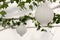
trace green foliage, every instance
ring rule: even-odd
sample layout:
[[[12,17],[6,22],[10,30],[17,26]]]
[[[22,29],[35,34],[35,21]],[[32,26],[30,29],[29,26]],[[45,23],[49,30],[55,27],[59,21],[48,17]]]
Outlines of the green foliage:
[[[2,22],[2,18],[0,18],[0,22]]]
[[[7,2],[3,2],[3,3],[4,4],[0,5],[0,9],[3,8],[7,8],[8,7],[8,3]]]
[[[29,5],[29,9],[33,10],[33,6],[31,5]]]
[[[40,26],[38,26],[37,29],[38,30],[42,27]]]
[[[14,0],[10,0],[11,3],[14,3]]]
[[[47,24],[48,25],[44,27],[52,28],[53,26],[50,25],[53,24],[51,21]]]
[[[37,21],[37,22],[35,22],[35,26],[37,27],[37,30],[39,30],[41,28],[40,23],[35,19],[35,17],[30,17],[30,16],[26,15],[25,16],[21,17],[18,19],[19,21],[17,22],[17,21],[15,22],[15,19],[13,18],[12,19],[4,19],[4,18],[1,18],[7,14],[6,13],[4,10],[0,11],[0,13],[3,16],[0,18],[0,22],[2,22],[2,25],[4,27],[8,25],[11,25],[11,23],[10,23],[12,21],[12,24],[14,26],[18,25],[19,27],[20,23],[22,23],[26,25],[27,23],[25,22],[30,19],[34,21]],[[33,5],[35,6],[38,6],[38,4],[36,4],[42,1],[42,2],[45,2],[45,0],[35,0],[36,2],[34,2],[33,0],[26,0],[26,1],[22,1],[22,0],[10,0],[11,3],[14,3],[14,1],[18,4],[19,7],[21,7],[21,9],[24,9],[25,8],[25,3],[29,3],[30,5],[29,5],[29,9],[33,10]],[[60,14],[56,14],[54,12],[53,23],[59,24],[58,23],[60,23]],[[7,8],[8,7],[8,2],[6,2],[6,0],[0,0],[0,2],[3,2],[3,4],[2,5],[0,5],[0,9],[2,9],[3,8],[4,9],[4,8]],[[51,24],[51,22],[48,23],[47,27],[51,28],[52,26],[50,25]],[[56,0],[50,0],[50,2],[55,2]],[[45,29],[42,29],[41,31],[46,31]],[[30,4],[32,2],[32,4]],[[38,2],[36,3],[36,2]],[[34,4],[32,5],[32,4]]]
[[[25,3],[26,2],[19,2],[18,6],[19,6],[23,9],[24,9]]]
[[[39,22],[36,23],[38,23],[37,26],[38,24],[37,29],[38,31],[41,27]]]
[[[50,2],[56,2],[56,0],[50,0]]]
[[[53,23],[57,22],[56,21],[56,19],[55,14],[54,12]]]
[[[37,1],[38,3],[42,1],[44,0],[34,0]]]
[[[17,4],[19,1],[19,0],[10,0],[11,3],[15,3],[13,2],[16,1]]]
[[[60,22],[59,18],[56,22],[56,24],[60,23]]]
[[[56,0],[53,0],[54,3]]]
[[[36,28],[38,26],[36,22],[35,23]]]
[[[17,24],[19,26],[21,22],[16,22],[16,26]]]
[[[41,27],[39,22],[37,21],[36,20],[35,25],[37,28],[38,31]]]
[[[7,0],[0,0],[0,2],[5,2]]]
[[[33,20],[34,18],[27,15],[24,16],[19,18],[19,19],[22,23],[26,24],[26,21],[30,19]]]
[[[4,28],[7,24],[7,19],[3,19],[2,24],[2,25]]]
[[[16,24],[12,18],[12,22],[13,26],[16,26]]]
[[[26,3],[30,3],[32,1],[30,0],[26,0]]]
[[[3,9],[0,13],[3,17],[4,15],[5,17],[6,13]]]
[[[19,21],[14,22],[16,21],[14,20],[18,20],[13,18],[12,19],[8,19],[0,18],[1,23],[2,21],[2,26],[5,27],[8,25],[8,26],[11,25],[15,26],[18,25],[19,27],[20,23],[26,24],[24,25],[28,24],[25,22],[30,19],[32,20],[36,18],[32,17],[31,17],[27,15],[26,15],[24,16],[23,16],[18,19]],[[13,27],[12,26],[12,28],[13,28]]]
[[[54,13],[53,22],[54,23],[58,24],[59,22],[60,24],[60,14],[58,14]]]
[[[44,29],[40,30],[43,31],[47,32],[48,31]]]
[[[34,7],[35,6],[38,6],[37,3],[33,2]]]
[[[17,4],[19,1],[19,0],[15,0]]]

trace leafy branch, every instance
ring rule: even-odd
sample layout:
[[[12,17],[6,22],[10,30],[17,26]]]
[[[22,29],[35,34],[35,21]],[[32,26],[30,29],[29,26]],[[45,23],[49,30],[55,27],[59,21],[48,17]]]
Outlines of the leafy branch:
[[[35,17],[30,17],[29,15],[26,15],[18,18],[19,21],[15,21],[16,19],[12,18],[11,19],[5,19],[3,18],[7,13],[4,10],[0,11],[1,16],[2,15],[2,17],[0,17],[0,24],[2,22],[2,25],[5,28],[7,25],[9,26],[9,25],[12,25],[15,26],[18,25],[19,27],[20,23],[22,23],[26,25],[27,23],[25,22],[30,19],[32,20],[35,21],[35,25],[37,28],[38,31],[41,27],[40,23],[35,19]],[[34,0],[26,0],[26,1],[22,1],[22,0],[10,0],[10,3],[14,3],[14,1],[19,5],[17,7],[19,6],[21,9],[25,9],[26,7],[25,6],[26,3],[29,3],[30,5],[29,5],[29,9],[33,10],[33,5],[35,6],[38,6],[38,3],[43,2],[43,3],[46,2],[44,0],[35,0],[35,1]],[[47,25],[47,27],[53,27],[49,25],[55,23],[57,24],[60,23],[60,14],[56,14],[54,13],[54,18],[53,18],[53,22],[52,23],[50,22]],[[3,4],[0,4],[0,9],[4,9],[7,8],[9,3],[8,2],[6,2],[6,0],[0,0],[0,2],[3,2]],[[56,2],[56,0],[50,0],[50,2]],[[47,31],[43,29],[41,31]],[[31,3],[32,3],[32,4]],[[33,4],[33,5],[32,4]],[[13,27],[12,27],[13,28]]]

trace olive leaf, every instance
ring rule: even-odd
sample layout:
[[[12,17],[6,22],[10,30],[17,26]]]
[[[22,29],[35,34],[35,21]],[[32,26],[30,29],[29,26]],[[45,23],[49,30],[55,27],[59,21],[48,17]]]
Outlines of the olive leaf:
[[[10,0],[11,3],[14,3],[14,0]]]
[[[5,17],[6,13],[3,9],[0,13],[3,17],[4,15]]]
[[[0,2],[5,2],[7,0],[0,0]]]
[[[34,7],[35,6],[38,6],[37,3],[33,2]]]
[[[38,3],[42,1],[44,0],[34,0],[37,1]]]
[[[50,0],[50,2],[56,2],[56,0]]]
[[[4,28],[7,24],[7,19],[3,19],[2,24],[2,25]]]
[[[42,27],[40,26],[38,26],[37,29],[38,30]]]
[[[0,8],[7,8],[8,7],[8,3],[7,2],[3,2],[3,5],[0,6]]]
[[[32,1],[30,0],[26,0],[26,3],[30,3]]]
[[[40,30],[43,31],[47,32],[47,30],[45,29]]]
[[[19,6],[23,9],[25,8],[25,2],[19,2],[18,5]]]
[[[17,4],[19,1],[19,0],[15,0]]]
[[[16,22],[16,26],[17,24],[19,27],[20,23],[21,22]]]
[[[60,23],[60,22],[59,18],[56,22],[56,24]]]
[[[53,2],[56,2],[56,0],[53,0]]]
[[[29,5],[29,9],[33,10],[33,6],[31,5]]]
[[[0,18],[0,22],[2,22],[2,18]]]

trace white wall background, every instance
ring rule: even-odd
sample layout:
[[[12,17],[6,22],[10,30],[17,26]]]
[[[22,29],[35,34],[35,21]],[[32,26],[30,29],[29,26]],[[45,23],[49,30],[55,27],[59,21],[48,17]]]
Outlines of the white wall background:
[[[46,33],[46,32],[41,32],[36,30],[35,28],[30,28],[30,29],[27,29],[27,33],[24,36],[21,36],[16,31],[15,29],[12,29],[10,28],[0,32],[0,40],[51,40],[52,39],[52,40],[60,40],[60,27],[54,27],[54,28],[52,28],[52,33],[50,33],[48,32]],[[22,12],[21,11],[19,12],[19,8],[18,9],[16,3],[15,3],[11,5],[11,3],[9,4],[9,7],[6,9],[7,15],[6,16],[7,18],[14,17],[16,18],[16,17],[22,16],[30,12],[32,12],[32,11],[28,9],[28,10],[25,11],[24,9]],[[48,5],[52,8],[60,4],[59,3],[57,3],[58,1],[56,3],[53,3],[53,4],[50,3],[49,2],[46,2],[49,3]],[[60,8],[53,10],[55,13],[60,13]],[[28,22],[28,24],[27,27],[34,26],[32,23]],[[44,36],[46,36],[45,38]],[[2,27],[0,26],[0,27]],[[53,33],[53,34],[52,34]],[[47,39],[46,39],[47,38]]]

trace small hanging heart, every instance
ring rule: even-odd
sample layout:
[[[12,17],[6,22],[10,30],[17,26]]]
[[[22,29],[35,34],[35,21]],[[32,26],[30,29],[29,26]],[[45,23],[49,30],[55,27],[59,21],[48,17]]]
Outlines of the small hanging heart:
[[[48,26],[47,25],[51,20],[52,22],[53,16],[54,18],[54,13],[52,9],[48,7],[47,3],[41,3],[41,5],[37,8],[35,13],[35,17],[38,22],[40,22],[40,25],[44,26]]]
[[[16,30],[19,35],[23,36],[27,31],[26,27],[24,26],[26,25],[21,24]]]

